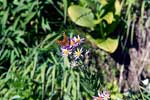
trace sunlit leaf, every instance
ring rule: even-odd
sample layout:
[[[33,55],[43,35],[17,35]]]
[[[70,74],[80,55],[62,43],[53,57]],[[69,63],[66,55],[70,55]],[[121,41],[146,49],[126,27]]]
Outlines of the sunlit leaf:
[[[107,3],[108,4],[107,0],[99,0],[99,1],[104,7]]]
[[[42,24],[41,24],[44,31],[48,30],[52,30],[51,29],[49,25],[47,20],[42,17]]]
[[[80,26],[91,28],[95,26],[94,22],[93,19],[94,21],[94,16],[91,10],[92,9],[86,8],[84,8],[77,5],[72,5],[74,6],[70,6],[68,9],[68,12],[69,16],[73,22]]]
[[[108,24],[111,24],[113,22],[114,16],[113,18],[113,13],[111,12],[109,12],[102,18],[107,21]]]
[[[20,96],[18,95],[16,95],[12,97],[11,100],[21,99],[20,98]]]
[[[116,15],[120,16],[121,8],[122,8],[120,3],[119,0],[116,0],[115,3],[115,15]]]
[[[118,39],[106,38],[108,39],[95,39],[93,38],[89,35],[86,36],[88,40],[95,44],[100,48],[107,52],[111,53],[115,52],[116,48],[117,50],[118,44]]]

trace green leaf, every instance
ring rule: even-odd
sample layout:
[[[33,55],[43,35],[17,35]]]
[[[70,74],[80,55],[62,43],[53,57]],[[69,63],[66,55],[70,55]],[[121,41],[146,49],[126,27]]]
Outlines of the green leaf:
[[[44,19],[44,17],[42,17],[42,24],[41,24],[44,31],[49,30],[51,30],[51,27],[50,27],[47,19]]]
[[[63,0],[64,8],[64,24],[66,24],[66,20],[67,12],[68,1],[67,0]]]
[[[74,6],[70,6],[68,9],[68,12],[69,16],[73,22],[80,26],[91,28],[93,28],[95,26],[94,21],[94,16],[91,10],[92,9],[86,8],[84,8],[77,5],[72,5]]]
[[[0,23],[1,22],[2,23],[2,27],[5,28],[6,26],[6,25],[8,18],[9,13],[9,9],[7,9],[4,13],[2,18],[1,19]]]
[[[108,24],[111,24],[113,21],[114,17],[113,16],[113,12],[109,12],[102,18],[107,21]]]
[[[20,17],[17,17],[12,26],[12,29],[15,31],[18,27],[17,26],[19,23]]]
[[[16,57],[15,53],[14,52],[13,50],[11,53],[10,61],[12,65],[13,62]]]
[[[12,97],[11,100],[14,100],[22,98],[18,95],[16,95]]]
[[[93,38],[89,35],[86,36],[88,40],[95,44],[100,48],[106,51],[107,52],[111,53],[115,52],[116,48],[117,50],[118,44],[118,39],[117,38],[115,39],[110,38],[104,39],[95,39]]]
[[[121,16],[120,15],[121,11],[121,7],[122,8],[120,3],[119,0],[116,0],[115,3],[115,15]]]
[[[99,0],[100,3],[104,6],[108,4],[107,0]]]
[[[25,19],[25,23],[24,21],[25,24],[29,23],[29,22],[36,14],[36,12],[29,12]]]

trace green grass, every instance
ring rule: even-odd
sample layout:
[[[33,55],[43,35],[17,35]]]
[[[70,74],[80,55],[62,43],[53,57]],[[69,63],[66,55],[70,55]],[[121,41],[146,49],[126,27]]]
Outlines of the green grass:
[[[117,100],[116,98],[120,98],[119,100],[138,100],[136,99],[148,100],[150,99],[150,95],[148,90],[141,86],[139,92],[135,93],[131,91],[126,95],[120,91],[117,81],[118,74],[121,70],[117,68],[116,62],[111,58],[109,54],[99,49],[94,45],[87,40],[81,45],[86,49],[90,51],[90,55],[85,59],[80,60],[79,64],[74,68],[70,67],[71,59],[64,58],[61,54],[60,47],[55,41],[61,38],[63,32],[65,31],[68,37],[71,37],[78,34],[85,37],[85,33],[92,33],[98,30],[97,29],[93,30],[89,29],[78,26],[73,23],[68,16],[67,9],[72,4],[79,4],[74,0],[57,0],[59,1],[49,0],[42,1],[36,0],[13,0],[8,2],[7,0],[0,0],[0,100],[91,100],[92,96],[96,96],[99,91],[103,91],[107,90],[110,92],[112,100]],[[140,14],[140,19],[143,23],[144,19],[144,13],[145,9],[149,8],[150,1],[146,0],[141,3],[137,0],[124,0],[123,5],[123,13],[120,17],[119,22],[125,22],[119,27],[123,28],[123,33],[119,37],[121,42],[125,37],[125,42],[122,43],[126,50],[126,42],[129,37],[132,44],[134,37],[134,32],[137,14],[133,9],[137,9]],[[94,0],[88,0],[91,6],[93,1]],[[140,27],[141,27],[144,32],[144,27],[142,23]],[[145,37],[143,31],[143,39]],[[87,60],[88,64],[84,64]],[[85,0],[80,0],[83,2]]]

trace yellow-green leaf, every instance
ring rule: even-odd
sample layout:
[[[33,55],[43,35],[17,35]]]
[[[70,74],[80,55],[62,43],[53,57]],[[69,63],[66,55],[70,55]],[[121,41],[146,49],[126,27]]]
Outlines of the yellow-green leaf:
[[[110,38],[104,39],[95,39],[93,38],[89,35],[86,36],[88,40],[95,44],[101,49],[102,49],[107,52],[111,53],[115,52],[116,48],[117,50],[118,44],[118,39],[117,38],[115,39]]]
[[[104,7],[107,3],[108,4],[107,0],[99,0],[99,1]]]
[[[121,7],[122,8],[120,3],[119,0],[116,0],[115,3],[115,15],[121,16],[120,15],[121,11]]]
[[[68,12],[69,16],[74,23],[80,26],[91,28],[93,28],[95,26],[94,21],[94,16],[91,10],[92,9],[82,7],[77,5],[73,5],[68,8]]]
[[[114,19],[113,14],[112,12],[109,12],[102,18],[107,21],[108,24],[111,24],[113,20]]]

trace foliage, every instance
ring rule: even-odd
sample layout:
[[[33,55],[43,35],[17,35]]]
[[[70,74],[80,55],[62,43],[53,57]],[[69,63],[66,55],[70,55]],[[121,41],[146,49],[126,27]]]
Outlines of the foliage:
[[[97,95],[97,91],[103,91],[108,90],[111,94],[111,99],[117,98],[124,99],[124,98],[131,99],[144,98],[149,99],[149,95],[146,89],[142,88],[139,94],[129,93],[128,95],[122,94],[116,80],[113,83],[109,76],[116,77],[118,74],[117,70],[116,65],[113,65],[114,61],[111,60],[106,52],[100,51],[100,52],[90,44],[88,41],[95,44],[100,48],[110,53],[114,53],[117,48],[119,44],[119,40],[122,40],[122,37],[128,40],[130,33],[130,29],[132,34],[135,26],[134,26],[135,19],[134,7],[138,4],[136,0],[122,0],[121,2],[118,0],[53,0],[14,0],[10,1],[6,0],[0,0],[0,69],[0,99],[5,100],[84,100],[91,100],[94,95]],[[55,41],[59,39],[65,30],[67,36],[71,39],[75,34],[79,34],[86,38],[87,40],[83,46],[90,51],[89,55],[85,56],[85,59],[80,59],[78,64],[76,67],[72,67],[68,59],[63,57],[59,46]],[[141,16],[142,16],[144,9],[149,7],[149,1],[145,0],[141,6],[142,10]],[[123,27],[125,34],[120,34],[115,30],[119,27]],[[119,26],[122,19],[126,22],[125,26]],[[133,35],[131,34],[131,41],[134,39]],[[108,63],[107,67],[104,66]],[[121,11],[123,11],[123,16],[121,12]],[[78,26],[74,25],[77,24]],[[129,26],[133,25],[132,27]]]
[[[121,5],[118,0],[109,1],[107,2],[106,0],[100,1],[102,0],[96,1],[89,1],[81,0],[79,4],[81,5],[71,5],[68,9],[68,13],[72,21],[78,25],[81,26],[85,27],[90,28],[93,30],[97,30],[94,34],[90,34],[93,36],[87,35],[88,40],[95,43],[98,47],[110,53],[113,53],[117,48],[118,44],[118,40],[115,35],[111,36],[112,32],[114,31],[117,26],[118,21],[119,23],[119,18],[121,10]],[[93,38],[95,35],[97,39],[95,39]],[[94,14],[92,12],[93,10]],[[108,43],[107,44],[107,45],[104,44]],[[93,6],[95,7],[90,7]],[[95,18],[96,16],[96,20]],[[108,28],[109,26],[109,30]],[[111,44],[110,42],[111,40]]]

